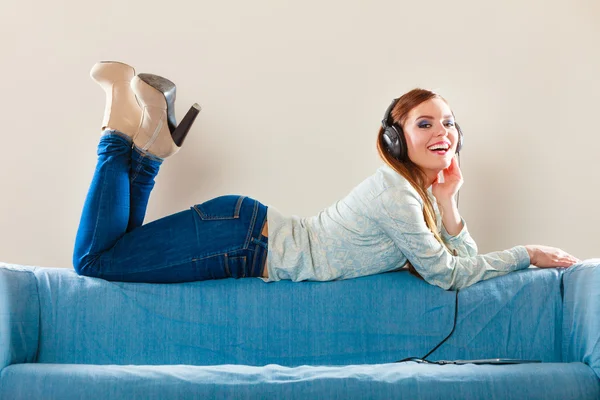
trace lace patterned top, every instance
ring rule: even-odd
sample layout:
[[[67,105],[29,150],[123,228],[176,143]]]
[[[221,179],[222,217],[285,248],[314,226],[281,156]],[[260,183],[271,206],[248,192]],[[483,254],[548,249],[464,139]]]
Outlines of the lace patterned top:
[[[524,246],[518,246],[505,250],[478,255],[477,245],[468,232],[466,222],[462,218],[463,228],[456,236],[450,235],[443,225],[436,200],[428,188],[427,193],[433,204],[442,238],[454,254],[447,251],[436,239],[425,223],[423,215],[423,202],[418,193],[404,177],[385,164],[372,175],[353,188],[347,196],[311,217],[285,216],[272,206],[268,206],[267,216],[269,227],[267,265],[269,278],[258,278],[268,283],[281,280],[304,281],[326,281],[353,278],[402,269],[409,260],[418,273],[429,283],[447,290],[464,288],[478,282],[530,267],[530,258]]]

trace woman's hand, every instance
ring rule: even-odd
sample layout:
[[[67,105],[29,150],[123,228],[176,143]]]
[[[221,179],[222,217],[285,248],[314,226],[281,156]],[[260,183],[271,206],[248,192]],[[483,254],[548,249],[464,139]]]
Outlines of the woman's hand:
[[[432,185],[432,192],[438,203],[444,204],[453,199],[463,183],[463,178],[455,155],[452,159],[449,167],[443,170],[444,176],[444,183],[438,183],[437,178]]]
[[[581,260],[569,254],[558,248],[539,245],[527,245],[525,247],[529,254],[531,264],[540,268],[566,268],[571,266],[576,263],[581,262]]]

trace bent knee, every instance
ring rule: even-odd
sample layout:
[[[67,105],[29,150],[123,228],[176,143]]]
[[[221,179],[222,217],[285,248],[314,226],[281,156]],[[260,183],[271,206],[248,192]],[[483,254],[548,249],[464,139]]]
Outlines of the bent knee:
[[[99,256],[91,256],[87,255],[82,257],[77,257],[75,254],[73,257],[73,266],[76,273],[81,276],[94,277],[98,277],[98,270]]]

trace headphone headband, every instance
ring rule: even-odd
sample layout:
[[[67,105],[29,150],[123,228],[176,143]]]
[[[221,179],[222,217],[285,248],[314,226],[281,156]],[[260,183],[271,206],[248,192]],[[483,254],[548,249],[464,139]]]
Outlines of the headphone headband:
[[[391,112],[396,104],[398,102],[399,98],[395,98],[389,106],[385,113],[384,118],[382,121],[382,124],[384,128],[386,128],[393,125],[393,123],[391,124],[389,124],[389,120]]]

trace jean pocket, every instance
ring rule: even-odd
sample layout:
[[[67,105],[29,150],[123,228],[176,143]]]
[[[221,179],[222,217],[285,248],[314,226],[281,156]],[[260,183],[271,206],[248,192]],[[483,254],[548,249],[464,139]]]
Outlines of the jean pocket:
[[[203,203],[195,205],[192,207],[198,214],[202,220],[219,220],[236,219],[240,217],[240,211],[242,203],[246,196],[236,195],[227,195],[214,198]]]

